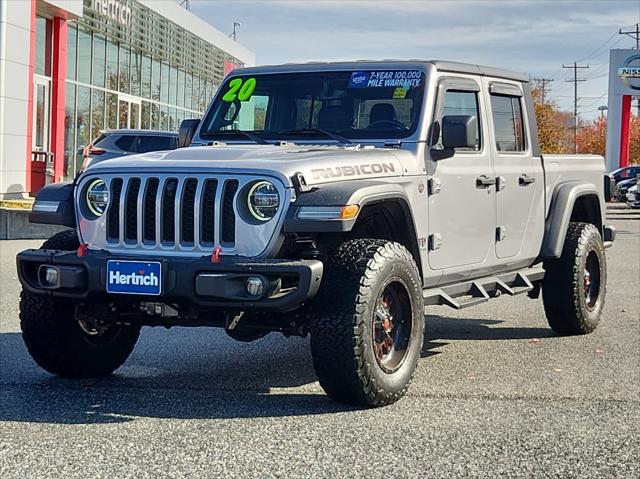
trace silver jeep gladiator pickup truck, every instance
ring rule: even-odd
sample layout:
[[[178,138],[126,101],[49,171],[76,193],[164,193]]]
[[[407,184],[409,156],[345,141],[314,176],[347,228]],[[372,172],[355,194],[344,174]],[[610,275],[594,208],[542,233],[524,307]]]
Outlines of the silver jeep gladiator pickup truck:
[[[560,335],[587,334],[597,326],[606,296],[606,248],[614,242],[615,228],[605,225],[604,162],[600,156],[541,155],[529,85],[526,76],[494,68],[441,61],[364,61],[360,62],[293,64],[235,70],[225,79],[202,120],[185,120],[181,126],[179,149],[104,161],[79,174],[73,183],[48,185],[37,195],[31,221],[72,227],[46,241],[41,249],[21,251],[16,261],[22,288],[20,315],[24,341],[35,361],[46,370],[62,376],[81,377],[110,374],[122,364],[134,348],[141,326],[219,326],[236,340],[252,341],[272,332],[309,337],[313,361],[321,386],[336,401],[370,407],[390,404],[405,394],[420,358],[428,306],[470,307],[503,294],[541,296],[550,327]]]

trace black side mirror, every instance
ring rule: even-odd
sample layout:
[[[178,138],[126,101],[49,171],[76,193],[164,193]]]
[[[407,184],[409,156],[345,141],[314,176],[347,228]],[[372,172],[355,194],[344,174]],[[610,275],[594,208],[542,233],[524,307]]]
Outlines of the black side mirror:
[[[477,120],[476,116],[460,115],[448,115],[443,117],[442,122],[442,144],[445,149],[467,148],[476,149],[476,144]]]
[[[179,129],[178,144],[178,148],[186,147],[190,145],[192,140],[199,125],[201,119],[186,119],[182,121]]]

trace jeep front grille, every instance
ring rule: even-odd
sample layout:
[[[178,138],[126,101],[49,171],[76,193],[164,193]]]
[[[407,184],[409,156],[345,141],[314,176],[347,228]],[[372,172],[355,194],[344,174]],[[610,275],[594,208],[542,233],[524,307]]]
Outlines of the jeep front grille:
[[[138,177],[124,178],[117,177],[111,180],[111,190],[113,198],[107,214],[107,243],[116,243],[148,245],[159,243],[164,246],[179,245],[191,247],[197,244],[206,248],[219,244],[232,247],[235,243],[235,231],[236,217],[233,204],[237,193],[239,182],[234,179],[227,179],[223,182],[222,193],[218,195],[218,181],[214,179],[204,179],[192,177],[142,178]],[[216,215],[219,219],[220,229],[216,242]],[[216,208],[216,204],[221,204],[222,208]]]
[[[262,175],[200,172],[186,173],[103,173],[97,172],[83,176],[76,189],[81,239],[93,249],[104,249],[113,253],[170,255],[175,254],[188,254],[199,255],[210,254],[215,247],[220,246],[224,255],[236,255],[246,257],[257,257],[278,247],[282,223],[291,198],[291,192],[280,179],[269,177],[279,192],[281,207],[277,217],[267,222],[247,221],[242,217],[246,200],[239,196],[246,194],[249,184],[266,179]],[[109,185],[110,203],[106,213],[97,219],[84,217],[86,209],[85,187],[98,175]]]

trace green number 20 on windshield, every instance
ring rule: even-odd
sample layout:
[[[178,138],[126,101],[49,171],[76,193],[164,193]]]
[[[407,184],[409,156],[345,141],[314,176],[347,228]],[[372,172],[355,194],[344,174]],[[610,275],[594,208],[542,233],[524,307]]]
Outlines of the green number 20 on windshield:
[[[240,78],[235,78],[230,81],[228,85],[228,90],[223,97],[223,101],[228,102],[232,102],[237,99],[242,102],[250,99],[256,87],[256,79],[252,77],[247,79],[244,81]]]

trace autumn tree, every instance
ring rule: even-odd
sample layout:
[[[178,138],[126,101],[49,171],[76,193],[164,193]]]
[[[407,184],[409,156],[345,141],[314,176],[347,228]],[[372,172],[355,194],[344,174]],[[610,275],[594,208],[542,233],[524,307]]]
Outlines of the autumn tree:
[[[582,126],[578,133],[578,151],[581,153],[604,155],[606,147],[607,125],[607,120],[603,115],[595,120]],[[636,164],[640,163],[640,117],[632,115],[630,127],[630,138],[629,159],[630,163]]]
[[[570,118],[566,112],[561,112],[555,103],[546,99],[544,103],[542,101],[542,90],[537,86],[532,89],[532,94],[538,130],[538,135],[540,146],[542,153],[564,153],[568,152],[568,145],[573,144],[572,138],[569,142],[568,122]]]

